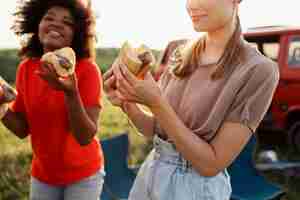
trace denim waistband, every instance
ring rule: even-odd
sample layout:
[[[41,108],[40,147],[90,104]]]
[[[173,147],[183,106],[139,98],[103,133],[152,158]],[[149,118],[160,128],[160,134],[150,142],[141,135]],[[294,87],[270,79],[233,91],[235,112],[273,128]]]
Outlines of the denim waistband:
[[[159,136],[155,135],[153,141],[154,148],[155,150],[154,155],[154,159],[157,160],[167,163],[171,165],[175,165],[181,169],[187,171],[192,169],[190,162],[183,158],[181,154],[176,150],[175,145],[160,138]]]

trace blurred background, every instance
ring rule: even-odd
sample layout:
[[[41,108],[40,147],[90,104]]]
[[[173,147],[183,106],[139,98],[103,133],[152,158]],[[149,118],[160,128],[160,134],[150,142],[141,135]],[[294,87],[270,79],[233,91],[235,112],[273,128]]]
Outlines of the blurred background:
[[[153,48],[159,49],[164,48],[168,41],[175,39],[187,37],[193,37],[198,35],[193,30],[189,19],[185,9],[186,0],[173,1],[175,0],[153,0],[149,1],[133,0],[128,1],[110,0],[91,0],[94,9],[98,17],[97,24],[97,35],[99,39],[98,47],[119,47],[124,40],[129,40],[138,43],[142,42]],[[296,0],[244,0],[240,6],[240,13],[242,24],[244,30],[250,27],[258,26],[281,25],[300,25],[300,16],[298,15],[300,2]],[[11,14],[15,9],[17,0],[7,0],[0,8],[1,17],[0,20],[0,48],[13,48],[18,47],[18,41],[9,29],[11,25]]]
[[[185,7],[186,1],[182,0],[177,1],[171,0],[132,0],[128,1],[112,0],[92,0],[92,6],[97,16],[97,35],[98,39],[97,48],[97,63],[101,69],[102,73],[104,73],[118,54],[119,48],[124,41],[127,40],[134,44],[144,43],[154,50],[156,57],[170,40],[191,37],[197,37],[197,33],[193,31],[191,22],[186,12]],[[0,200],[28,199],[29,181],[29,173],[31,157],[31,148],[28,139],[22,140],[18,139],[10,133],[0,123]],[[300,13],[299,15],[300,4],[300,0],[287,0],[283,1],[273,0],[244,0],[240,6],[240,12],[242,27],[244,31],[251,27],[264,26],[285,25],[300,26]],[[130,124],[126,117],[119,109],[112,106],[104,96],[104,105],[99,122],[100,128],[98,135],[100,139],[107,138],[125,132],[129,132],[130,142],[130,151],[129,164],[140,164],[143,160],[151,147],[150,142],[145,140]],[[12,22],[12,14],[15,10],[17,0],[6,0],[0,7],[0,75],[4,77],[10,84],[14,85],[16,69],[19,62],[17,55],[17,50],[19,47],[19,42],[10,29]]]

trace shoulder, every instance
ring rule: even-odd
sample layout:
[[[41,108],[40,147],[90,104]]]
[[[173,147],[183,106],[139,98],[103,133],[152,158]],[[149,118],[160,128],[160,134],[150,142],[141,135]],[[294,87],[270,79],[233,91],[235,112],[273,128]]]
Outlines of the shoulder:
[[[76,64],[76,71],[79,73],[94,73],[101,74],[100,69],[96,62],[92,61],[91,59],[85,58],[83,59],[79,59]]]
[[[173,40],[168,42],[167,46],[167,50],[169,48],[170,49],[174,49],[179,46],[182,45],[186,44],[189,40],[187,39],[179,39],[177,40]]]
[[[25,58],[21,59],[21,60],[19,64],[20,68],[22,66],[26,66],[35,64],[35,63],[39,62],[39,58]]]
[[[18,66],[18,73],[22,72],[26,70],[30,70],[30,68],[34,68],[39,62],[39,58],[23,58],[20,62]]]
[[[170,53],[174,51],[178,46],[184,45],[190,40],[186,39],[180,39],[176,40],[173,40],[169,41],[165,49],[165,54],[169,54],[167,55],[170,56]]]
[[[279,71],[278,64],[272,60],[261,54],[256,48],[251,46],[249,43],[245,42],[244,49],[245,53],[243,58],[240,63],[240,67],[238,69],[239,74],[247,76],[249,76],[249,75],[253,78],[260,80],[266,79],[267,77],[271,77],[275,80],[273,81],[278,81],[279,79]]]
[[[79,66],[85,66],[91,68],[98,68],[98,67],[97,63],[88,58],[85,58],[81,59],[77,60],[77,61],[76,65]]]

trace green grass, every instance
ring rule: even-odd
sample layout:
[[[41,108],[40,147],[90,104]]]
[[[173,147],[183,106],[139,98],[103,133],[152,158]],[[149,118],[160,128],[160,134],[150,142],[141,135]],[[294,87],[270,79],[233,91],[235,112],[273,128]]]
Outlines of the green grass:
[[[20,140],[15,136],[10,133],[1,123],[0,128],[0,190],[0,200],[24,199],[28,196],[29,182],[30,175],[29,174],[31,156],[31,152],[30,145],[28,139],[24,140]]]

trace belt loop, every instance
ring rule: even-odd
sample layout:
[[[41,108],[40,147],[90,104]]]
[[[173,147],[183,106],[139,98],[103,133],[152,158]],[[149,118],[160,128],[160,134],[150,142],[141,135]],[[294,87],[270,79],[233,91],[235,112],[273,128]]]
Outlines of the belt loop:
[[[188,171],[190,167],[190,166],[189,162],[185,159],[183,157],[179,152],[179,162],[181,166],[181,168],[185,173],[188,172]]]
[[[184,159],[184,162],[185,172],[188,172],[189,166],[188,165],[188,161]]]

